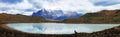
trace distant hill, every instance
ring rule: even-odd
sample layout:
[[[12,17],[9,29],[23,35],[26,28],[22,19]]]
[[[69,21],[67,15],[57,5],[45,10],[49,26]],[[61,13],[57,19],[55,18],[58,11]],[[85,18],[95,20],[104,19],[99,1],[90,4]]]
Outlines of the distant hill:
[[[17,14],[16,15],[1,13],[0,16],[0,23],[3,22],[17,23],[37,23],[46,22],[50,22],[63,23],[89,23],[102,24],[100,23],[104,24],[102,23],[107,24],[113,24],[117,23],[115,24],[120,23],[120,10],[104,10],[99,12],[93,13],[88,13],[84,15],[79,18],[68,18],[60,21],[58,20],[53,20],[44,18],[40,16],[28,16]]]
[[[120,10],[104,10],[99,12],[93,13],[88,13],[79,18],[72,18],[66,19],[63,21],[61,22],[66,23],[98,23],[96,24],[102,23],[106,23],[104,24],[109,23],[120,23]]]
[[[47,20],[42,17],[27,16],[18,14],[14,15],[10,14],[2,13],[0,15],[0,23],[36,23],[45,22],[49,22],[49,20]],[[51,22],[52,22],[52,21],[51,20]]]

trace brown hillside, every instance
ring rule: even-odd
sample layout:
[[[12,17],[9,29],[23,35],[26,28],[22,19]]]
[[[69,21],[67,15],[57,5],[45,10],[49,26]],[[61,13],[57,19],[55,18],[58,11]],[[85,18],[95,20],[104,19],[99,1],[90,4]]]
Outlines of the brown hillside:
[[[83,16],[79,18],[76,18],[66,19],[63,21],[61,22],[66,23],[120,23],[120,10],[104,10],[99,12],[93,13],[88,13]]]
[[[22,15],[18,14],[15,15],[2,13],[0,15],[0,23],[34,23],[45,22],[49,22],[49,20],[45,20],[43,17],[35,17]]]
[[[1,13],[0,16],[0,23],[3,22],[16,23],[34,23],[47,22],[51,22],[64,23],[89,23],[102,24],[100,23],[104,24],[102,23],[109,24],[115,24],[113,23],[117,24],[120,23],[120,10],[104,10],[99,12],[93,13],[88,13],[79,18],[71,18],[60,21],[58,21],[46,20],[45,18],[41,17],[36,17],[28,16],[17,14],[16,15]]]

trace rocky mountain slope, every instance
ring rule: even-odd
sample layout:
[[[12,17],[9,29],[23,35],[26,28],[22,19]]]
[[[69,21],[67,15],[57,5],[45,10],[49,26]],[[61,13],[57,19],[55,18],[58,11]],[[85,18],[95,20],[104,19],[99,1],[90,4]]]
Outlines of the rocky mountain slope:
[[[43,17],[47,19],[56,20],[62,20],[70,18],[78,18],[83,15],[83,14],[75,12],[68,11],[56,10],[50,10],[42,9],[38,11],[33,13],[31,16],[36,16]]]

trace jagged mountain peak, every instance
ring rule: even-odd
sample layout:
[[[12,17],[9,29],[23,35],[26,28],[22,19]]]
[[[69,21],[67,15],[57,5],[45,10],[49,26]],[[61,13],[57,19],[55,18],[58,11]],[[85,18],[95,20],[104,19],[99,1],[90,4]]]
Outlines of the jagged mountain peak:
[[[33,13],[32,16],[41,16],[47,19],[58,20],[63,20],[67,18],[77,18],[78,16],[78,19],[81,15],[82,17],[82,14],[78,14],[77,12],[69,11],[55,10],[52,10],[42,9],[38,11]]]

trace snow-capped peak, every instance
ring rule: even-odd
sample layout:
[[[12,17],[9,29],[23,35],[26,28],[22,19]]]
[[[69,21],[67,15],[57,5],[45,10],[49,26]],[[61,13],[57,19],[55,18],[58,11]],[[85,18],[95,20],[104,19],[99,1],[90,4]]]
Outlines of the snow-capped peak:
[[[32,14],[32,16],[41,16],[47,19],[58,20],[63,20],[67,18],[77,18],[83,15],[76,12],[70,11],[55,10],[51,10],[47,9],[48,10],[44,9],[42,9]]]

